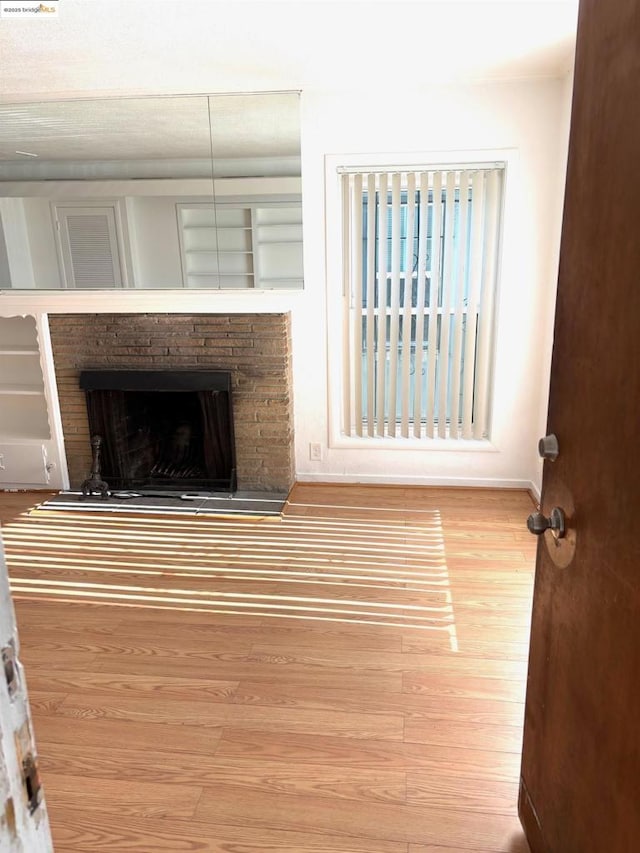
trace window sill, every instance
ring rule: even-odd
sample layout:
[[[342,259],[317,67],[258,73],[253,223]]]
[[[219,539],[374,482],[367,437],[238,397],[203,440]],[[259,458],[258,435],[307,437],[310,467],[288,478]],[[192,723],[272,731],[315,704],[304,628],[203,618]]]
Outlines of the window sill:
[[[330,449],[397,451],[452,452],[499,453],[498,448],[488,439],[478,439],[424,438],[420,439],[414,438],[389,437],[385,438],[366,438],[341,435],[330,440],[329,445]]]

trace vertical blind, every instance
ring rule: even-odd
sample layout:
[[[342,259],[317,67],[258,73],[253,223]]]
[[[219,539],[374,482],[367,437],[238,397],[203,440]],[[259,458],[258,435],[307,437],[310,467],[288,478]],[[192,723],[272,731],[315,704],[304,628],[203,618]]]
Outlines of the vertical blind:
[[[488,435],[492,342],[503,168],[396,171],[342,171],[344,301],[343,330],[344,345],[343,430],[346,435],[368,437],[482,439]]]

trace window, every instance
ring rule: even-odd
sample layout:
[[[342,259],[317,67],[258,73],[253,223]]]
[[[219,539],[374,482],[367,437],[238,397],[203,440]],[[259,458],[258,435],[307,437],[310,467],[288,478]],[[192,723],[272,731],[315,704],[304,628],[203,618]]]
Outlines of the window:
[[[343,407],[343,433],[360,437],[482,439],[488,436],[492,340],[503,166],[458,169],[407,171],[377,170],[342,170],[342,179],[345,356]]]

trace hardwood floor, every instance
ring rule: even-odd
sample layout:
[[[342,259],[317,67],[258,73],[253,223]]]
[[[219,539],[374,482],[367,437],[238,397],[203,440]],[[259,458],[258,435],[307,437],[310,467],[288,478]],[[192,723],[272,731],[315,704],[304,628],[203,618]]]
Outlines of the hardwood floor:
[[[319,853],[524,853],[528,850],[515,815],[535,544],[524,524],[532,503],[526,492],[384,487],[297,485],[282,519],[122,515],[113,513],[28,511],[43,495],[0,494],[0,513],[56,853],[194,851]]]

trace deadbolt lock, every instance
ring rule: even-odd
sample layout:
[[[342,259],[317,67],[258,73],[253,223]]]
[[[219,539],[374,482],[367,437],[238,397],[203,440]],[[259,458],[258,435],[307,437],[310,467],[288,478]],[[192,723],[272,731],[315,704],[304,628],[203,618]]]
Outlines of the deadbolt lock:
[[[538,445],[539,456],[552,462],[556,460],[559,454],[559,447],[558,440],[555,434],[552,433],[540,439]]]

